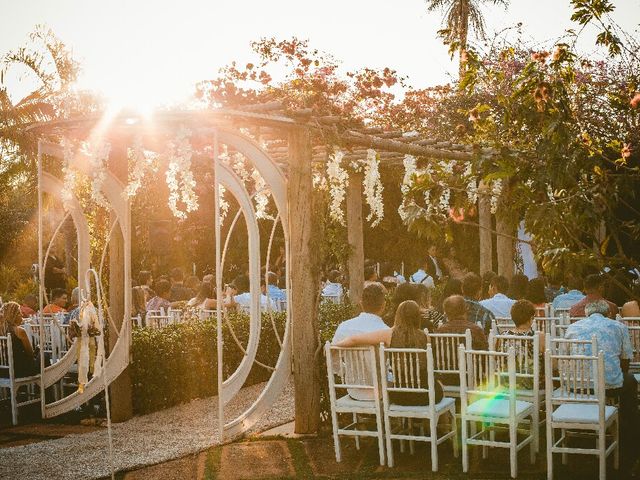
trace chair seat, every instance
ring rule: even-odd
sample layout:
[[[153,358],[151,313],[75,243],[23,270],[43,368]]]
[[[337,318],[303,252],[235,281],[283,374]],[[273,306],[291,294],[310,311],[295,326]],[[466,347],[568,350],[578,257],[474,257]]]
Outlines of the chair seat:
[[[637,382],[640,383],[640,373],[633,373],[633,375]]]
[[[389,404],[389,412],[397,412],[401,413],[410,412],[418,412],[426,414],[430,411],[428,405],[419,405],[417,406],[409,405]],[[445,410],[455,404],[455,399],[444,397],[440,402],[435,405],[435,410],[437,413]]]
[[[443,385],[443,392],[447,393],[452,392],[459,394],[460,390],[460,386],[452,385]]]
[[[509,417],[509,400],[505,399],[494,399],[484,398],[471,403],[466,410],[468,415],[489,417],[504,418]],[[532,403],[524,401],[516,400],[516,415],[521,415],[533,407]]]
[[[377,403],[373,400],[358,400],[351,398],[348,394],[336,400],[336,406],[338,410],[365,409],[374,409]]]
[[[574,423],[597,424],[599,421],[599,410],[598,405],[592,404],[568,403],[559,406],[552,414],[552,421],[560,423]],[[608,421],[611,417],[617,411],[616,407],[610,406],[605,406],[605,421]]]

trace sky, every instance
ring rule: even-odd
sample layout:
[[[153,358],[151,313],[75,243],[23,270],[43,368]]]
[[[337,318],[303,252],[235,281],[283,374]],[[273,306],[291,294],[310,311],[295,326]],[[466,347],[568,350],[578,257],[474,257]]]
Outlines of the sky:
[[[451,60],[436,33],[441,27],[441,12],[426,12],[424,0],[326,0],[313,2],[301,0],[183,0],[177,1],[155,0],[0,0],[0,55],[26,44],[28,34],[36,24],[45,23],[70,47],[84,69],[78,86],[99,91],[126,104],[179,101],[192,93],[194,83],[214,76],[220,67],[234,60],[250,61],[249,43],[261,37],[289,38],[293,36],[309,39],[312,46],[331,54],[348,69],[363,67],[381,68],[388,66],[407,76],[411,85],[421,87],[446,83],[456,76],[456,62]],[[543,44],[577,26],[570,22],[571,9],[569,0],[512,0],[509,8],[486,7],[487,31],[493,32],[522,21],[524,38]],[[640,0],[613,0],[617,7],[614,18],[627,31],[637,30],[640,20]],[[20,97],[30,84],[15,72],[6,81],[14,97]],[[593,49],[594,31],[587,31],[578,46],[587,52]]]

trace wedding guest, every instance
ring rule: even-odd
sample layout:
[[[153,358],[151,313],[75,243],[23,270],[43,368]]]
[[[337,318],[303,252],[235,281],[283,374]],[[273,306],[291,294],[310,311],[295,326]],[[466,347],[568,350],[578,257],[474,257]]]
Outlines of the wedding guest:
[[[266,286],[266,290],[265,294],[268,293],[268,297],[272,300],[277,301],[286,301],[286,292],[278,287],[279,281],[278,275],[274,272],[267,272],[266,277],[268,281]]]
[[[404,283],[399,285],[393,292],[392,301],[384,318],[385,322],[388,326],[392,326],[396,315],[398,306],[405,301],[414,301],[421,307],[421,321],[420,328],[433,332],[435,329],[446,321],[445,316],[431,306],[431,301],[430,289],[423,285],[417,284]]]
[[[428,246],[427,252],[427,256],[425,262],[425,271],[436,283],[440,281],[449,275],[448,269],[442,260],[438,257],[438,248],[436,244],[432,244]]]
[[[479,325],[487,336],[490,332],[492,321],[496,318],[490,310],[483,306],[479,303],[482,287],[482,280],[476,273],[469,273],[462,279],[462,291],[467,307],[467,313],[469,322]]]
[[[427,336],[421,328],[422,316],[421,307],[414,301],[408,300],[399,304],[395,314],[393,327],[390,329],[385,327],[377,330],[352,335],[336,343],[340,347],[351,347],[371,345],[376,346],[382,343],[391,348],[407,348],[426,349],[428,344]],[[402,405],[428,405],[430,393],[400,392],[393,392],[389,395],[391,403]],[[427,385],[426,355],[420,355],[423,357],[420,363],[420,380],[422,385]],[[434,402],[439,402],[443,396],[443,391],[440,382],[436,381],[434,396]],[[405,372],[402,365],[398,365],[400,371],[396,370],[396,374],[401,377]]]
[[[136,286],[132,288],[132,305],[131,314],[133,317],[140,316],[142,321],[142,324],[145,325],[146,315],[146,307],[145,292],[142,286]]]
[[[507,278],[501,275],[492,278],[489,289],[489,298],[480,302],[481,305],[491,311],[495,317],[504,318],[509,318],[511,308],[516,300],[509,298],[506,294],[509,290],[509,282]]]
[[[184,274],[181,268],[177,267],[172,269],[170,277],[171,281],[170,298],[171,302],[176,302],[188,300],[194,296],[195,292],[188,288],[184,284]]]
[[[540,278],[535,278],[528,281],[525,298],[531,302],[537,309],[544,309],[547,303],[546,301],[544,280]]]
[[[566,293],[564,289],[561,285],[561,281],[558,275],[554,274],[549,276],[547,280],[547,285],[545,289],[545,296],[548,303],[552,302],[557,296],[561,294]]]
[[[225,297],[224,302],[226,307],[233,308],[242,307],[246,309],[250,308],[251,304],[250,281],[248,276],[244,275],[239,275],[232,284],[229,285],[225,293]],[[265,283],[261,281],[260,305],[261,309],[265,309],[269,308],[272,312],[277,310],[275,302],[264,294]]]
[[[45,268],[44,282],[46,291],[50,293],[55,289],[66,289],[66,272],[64,262],[59,257],[57,253],[52,251],[47,258]]]
[[[374,283],[378,281],[378,277],[377,270],[375,265],[370,265],[366,267],[365,266],[364,275],[364,284],[365,286],[371,283]]]
[[[515,274],[512,278],[510,283],[510,287],[507,294],[510,299],[517,300],[523,299],[526,297],[529,280],[524,274]]]
[[[193,292],[198,292],[200,289],[201,282],[199,278],[195,275],[192,275],[188,277],[184,283],[185,287],[189,289]]]
[[[442,292],[441,301],[439,305],[440,311],[444,311],[443,308],[443,303],[445,299],[453,295],[462,295],[462,283],[459,279],[455,278],[449,278],[446,283]]]
[[[482,300],[490,298],[489,292],[491,281],[498,275],[492,271],[486,271],[482,276],[482,289],[481,293],[480,300]]]
[[[618,307],[612,302],[603,298],[604,286],[605,280],[603,276],[599,274],[591,274],[586,277],[584,283],[584,288],[586,296],[581,300],[572,306],[569,312],[571,317],[586,317],[585,308],[587,304],[592,303],[598,300],[604,300],[609,306],[609,311],[607,315],[610,319],[615,319],[618,313]]]
[[[138,277],[138,282],[139,286],[143,289],[145,296],[145,303],[155,296],[155,292],[154,292],[152,287],[153,283],[153,277],[150,271],[143,270],[139,272]]]
[[[14,368],[14,373],[15,377],[20,378],[37,374],[39,370],[34,358],[34,351],[26,332],[21,325],[23,321],[20,306],[17,302],[6,302],[0,310],[0,336],[10,336],[11,338]],[[3,372],[8,378],[8,372]]]
[[[640,317],[640,308],[638,300],[633,300],[626,302],[623,306],[621,310],[621,317]],[[640,283],[634,287],[633,292],[634,298],[640,298]]]
[[[410,276],[409,281],[410,283],[419,284],[423,284],[432,289],[435,285],[433,277],[426,271],[431,268],[431,264],[430,260],[425,259],[421,267],[415,273]]]
[[[32,294],[27,294],[23,299],[22,304],[20,307],[21,313],[23,318],[26,318],[35,315],[38,309],[38,300],[36,296]]]
[[[583,283],[581,278],[574,274],[570,274],[567,279],[567,286],[569,291],[558,295],[553,299],[552,306],[554,310],[563,309],[568,309],[586,297],[582,292]]]
[[[343,294],[343,287],[340,281],[341,275],[338,270],[331,270],[327,277],[327,281],[324,286],[321,293],[321,297],[334,297],[341,298]]]
[[[155,296],[148,301],[146,305],[146,310],[147,312],[160,310],[161,308],[167,310],[171,307],[170,297],[171,293],[171,285],[169,281],[164,279],[160,279],[155,282]]]
[[[63,321],[64,324],[69,324],[72,320],[76,320],[79,318],[80,306],[79,307],[80,299],[80,287],[75,287],[72,292],[71,297],[70,306],[67,313],[65,315]]]
[[[211,283],[207,282],[202,282],[198,294],[187,302],[187,306],[205,310],[213,310],[217,308],[217,304],[214,292]]]
[[[66,312],[66,308],[68,300],[67,292],[63,289],[59,288],[52,289],[50,303],[43,308],[43,314],[49,314],[62,313]]]

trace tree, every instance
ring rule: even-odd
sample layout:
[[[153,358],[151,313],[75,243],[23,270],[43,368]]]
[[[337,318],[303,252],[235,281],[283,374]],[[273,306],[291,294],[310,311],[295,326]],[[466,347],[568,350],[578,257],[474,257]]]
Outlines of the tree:
[[[444,21],[446,28],[439,32],[446,44],[449,44],[451,53],[457,51],[459,54],[459,67],[460,77],[463,77],[466,59],[465,54],[468,44],[469,29],[473,30],[478,38],[483,39],[486,37],[485,30],[485,22],[482,10],[483,4],[488,3],[507,6],[510,0],[427,0],[427,7],[428,11],[445,10]]]

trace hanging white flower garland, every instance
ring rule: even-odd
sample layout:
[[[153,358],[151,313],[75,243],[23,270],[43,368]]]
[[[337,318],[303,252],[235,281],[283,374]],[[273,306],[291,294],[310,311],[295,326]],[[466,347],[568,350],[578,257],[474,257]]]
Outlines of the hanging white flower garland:
[[[329,211],[330,217],[341,225],[345,225],[344,213],[342,208],[342,204],[346,195],[346,188],[349,176],[347,171],[340,165],[345,154],[341,151],[336,151],[331,154],[327,163],[327,176],[329,187],[330,196]]]
[[[169,197],[168,204],[174,216],[181,219],[185,219],[188,213],[198,209],[198,199],[195,193],[194,188],[196,184],[191,168],[192,147],[189,138],[191,132],[182,126],[178,131],[174,141],[169,143],[168,148],[168,156],[169,160],[166,175],[166,179],[169,190]],[[178,208],[178,202],[180,199],[185,206],[184,212]]]
[[[129,161],[130,169],[128,177],[128,183],[122,196],[131,197],[135,196],[142,185],[142,182],[146,174],[151,171],[157,170],[156,162],[157,158],[156,154],[152,152],[144,150],[141,137],[138,134],[134,139],[133,145],[129,147],[127,152]]]
[[[269,201],[269,192],[265,181],[257,169],[254,169],[250,176],[253,179],[255,192],[254,198],[256,211],[256,217],[259,219],[273,219],[273,217],[267,213],[267,209]]]
[[[87,141],[82,143],[81,150],[88,156],[91,174],[91,198],[99,205],[108,208],[109,204],[102,191],[102,188],[106,175],[107,164],[106,163],[110,153],[111,147],[110,143],[101,141],[91,142]]]
[[[384,206],[382,194],[383,188],[379,171],[379,160],[376,151],[372,149],[368,149],[366,162],[364,165],[364,178],[363,182],[365,198],[370,208],[370,212],[366,221],[370,221],[372,227],[377,226],[384,217]]]
[[[409,214],[407,210],[408,206],[407,201],[407,197],[413,185],[415,176],[417,172],[417,162],[414,156],[407,154],[403,160],[403,164],[405,171],[401,187],[401,191],[403,195],[402,202],[398,209],[398,213],[404,223],[408,220]],[[410,204],[414,204],[413,200]]]
[[[491,213],[494,214],[497,212],[499,198],[501,194],[503,186],[502,183],[502,179],[496,179],[492,184],[491,190],[490,205]]]
[[[77,180],[77,176],[75,170],[71,167],[74,157],[74,146],[71,140],[63,137],[63,148],[64,154],[62,170],[63,174],[63,187],[61,191],[61,197],[64,209],[68,212],[70,209],[70,204],[74,196]]]

